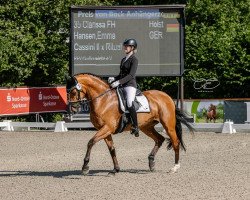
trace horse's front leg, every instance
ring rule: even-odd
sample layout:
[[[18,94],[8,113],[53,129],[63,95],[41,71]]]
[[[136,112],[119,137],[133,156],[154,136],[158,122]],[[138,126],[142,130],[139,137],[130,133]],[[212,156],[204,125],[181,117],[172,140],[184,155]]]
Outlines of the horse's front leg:
[[[87,175],[89,171],[89,169],[88,162],[89,164],[91,150],[95,143],[96,143],[102,139],[106,138],[107,136],[111,134],[108,129],[108,128],[104,126],[104,127],[99,130],[89,141],[87,147],[87,151],[84,159],[84,163],[82,169],[82,173],[83,175]]]
[[[111,174],[114,174],[120,171],[120,169],[116,155],[116,153],[112,137],[113,136],[109,135],[104,139],[107,145],[111,156],[113,161],[114,167],[113,171],[111,171]]]

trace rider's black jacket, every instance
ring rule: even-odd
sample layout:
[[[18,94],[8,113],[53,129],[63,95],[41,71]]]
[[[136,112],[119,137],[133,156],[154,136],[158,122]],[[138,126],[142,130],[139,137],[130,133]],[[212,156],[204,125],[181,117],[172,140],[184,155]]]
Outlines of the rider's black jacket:
[[[114,78],[116,79],[114,80],[119,80],[121,85],[124,87],[128,86],[132,86],[136,88],[137,87],[136,80],[136,72],[138,64],[138,60],[133,53],[125,62],[126,57],[124,57],[121,61],[120,68],[120,72],[118,76]]]

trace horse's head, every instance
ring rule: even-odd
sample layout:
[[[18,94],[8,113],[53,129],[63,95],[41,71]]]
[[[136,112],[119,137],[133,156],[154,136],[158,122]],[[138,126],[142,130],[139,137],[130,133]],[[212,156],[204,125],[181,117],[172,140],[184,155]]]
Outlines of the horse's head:
[[[78,108],[80,107],[80,103],[83,101],[84,101],[86,94],[86,89],[80,84],[76,78],[76,77],[67,76],[66,78],[66,82],[67,98],[69,107],[69,111],[72,112],[77,112]]]
[[[213,111],[211,110],[215,111],[216,110],[216,106],[212,104],[210,104],[209,111]]]

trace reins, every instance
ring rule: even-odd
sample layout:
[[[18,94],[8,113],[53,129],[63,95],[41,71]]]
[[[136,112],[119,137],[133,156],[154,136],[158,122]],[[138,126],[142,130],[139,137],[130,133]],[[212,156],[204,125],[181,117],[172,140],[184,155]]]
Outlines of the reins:
[[[92,99],[88,100],[81,99],[76,101],[67,101],[70,103],[74,103],[87,104],[99,98],[109,92],[113,90],[115,88],[112,88],[105,91],[105,92]]]

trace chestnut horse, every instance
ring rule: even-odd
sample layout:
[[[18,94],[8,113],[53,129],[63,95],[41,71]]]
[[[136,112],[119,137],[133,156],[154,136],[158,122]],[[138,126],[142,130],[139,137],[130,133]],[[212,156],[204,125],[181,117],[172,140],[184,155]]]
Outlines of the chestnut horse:
[[[89,165],[88,167],[92,147],[103,138],[107,145],[114,164],[114,168],[110,173],[115,173],[120,171],[120,170],[112,137],[112,134],[116,134],[119,126],[119,123],[122,113],[119,107],[118,98],[115,90],[111,89],[107,82],[95,75],[91,74],[78,74],[73,77],[67,77],[67,87],[68,102],[71,104],[82,102],[86,98],[90,108],[90,119],[94,126],[98,131],[89,141],[87,147],[87,151],[84,159],[84,163],[82,168],[82,172],[85,176],[89,171]],[[179,153],[180,145],[185,151],[185,147],[182,138],[182,130],[181,123],[185,124],[192,133],[194,128],[185,120],[185,115],[180,110],[176,108],[174,103],[170,96],[163,92],[155,90],[144,91],[143,93],[148,99],[151,111],[150,113],[138,113],[138,126],[141,131],[154,140],[155,144],[151,152],[148,157],[150,170],[154,172],[155,164],[154,159],[157,152],[165,140],[165,138],[155,130],[154,126],[159,123],[161,123],[166,132],[169,137],[168,142],[168,149],[173,148],[175,152],[175,164],[171,171],[171,172],[175,172],[180,168],[179,159]],[[131,125],[128,125],[124,130],[130,130]]]
[[[216,106],[212,104],[211,104],[206,115],[206,121],[207,123],[209,119],[210,123],[213,119],[214,124],[216,120]]]

